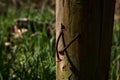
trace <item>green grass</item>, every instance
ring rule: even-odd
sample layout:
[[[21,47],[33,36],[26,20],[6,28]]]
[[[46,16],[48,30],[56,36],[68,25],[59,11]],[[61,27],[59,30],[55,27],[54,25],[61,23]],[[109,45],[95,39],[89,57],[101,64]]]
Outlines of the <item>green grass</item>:
[[[16,13],[12,8],[8,7],[5,9],[5,13],[1,14],[0,15],[0,80],[7,80],[11,79],[18,80],[55,80],[55,34],[53,33],[51,37],[48,38],[45,28],[42,29],[42,31],[37,31],[34,33],[33,33],[30,31],[27,32],[22,34],[22,37],[16,38],[15,39],[11,29],[15,23],[15,20],[18,18],[28,18],[35,21],[39,22],[48,23],[54,23],[55,16],[48,12],[49,11],[42,10],[38,10],[31,8],[30,8],[26,10],[24,8],[20,8]],[[111,52],[111,62],[110,75],[110,79],[108,80],[120,80],[120,38],[120,26],[119,22],[115,22],[113,32],[113,44]],[[9,47],[6,47],[5,44],[8,41],[12,43],[13,44]]]
[[[54,49],[55,43],[55,37],[53,33],[52,36],[53,37],[48,37],[45,28],[42,29],[42,31],[37,31],[34,33],[33,33],[29,31],[22,34],[22,37],[14,38],[13,32],[12,29],[16,19],[19,18],[28,18],[35,21],[40,22],[46,23],[46,22],[51,24],[52,23],[54,22],[54,15],[53,15],[48,12],[44,10],[40,11],[41,10],[36,10],[31,8],[27,10],[22,9],[22,8],[18,11],[16,12],[11,9],[13,8],[7,8],[6,10],[6,14],[1,14],[0,17],[0,80],[7,80],[11,79],[18,80],[55,80],[55,47]],[[9,47],[5,46],[5,43],[9,41],[11,44]],[[31,27],[33,27],[32,25]]]
[[[111,53],[111,65],[110,76],[110,80],[120,80],[120,22],[119,21],[115,21],[114,23],[113,34],[113,43]]]

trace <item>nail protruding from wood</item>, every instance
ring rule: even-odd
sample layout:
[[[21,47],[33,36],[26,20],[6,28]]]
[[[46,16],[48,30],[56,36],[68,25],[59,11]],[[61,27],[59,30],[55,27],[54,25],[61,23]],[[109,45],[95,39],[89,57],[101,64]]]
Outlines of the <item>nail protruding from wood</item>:
[[[77,39],[80,38],[80,34],[76,35],[64,48],[60,51],[58,52],[61,54],[63,54],[66,49]]]

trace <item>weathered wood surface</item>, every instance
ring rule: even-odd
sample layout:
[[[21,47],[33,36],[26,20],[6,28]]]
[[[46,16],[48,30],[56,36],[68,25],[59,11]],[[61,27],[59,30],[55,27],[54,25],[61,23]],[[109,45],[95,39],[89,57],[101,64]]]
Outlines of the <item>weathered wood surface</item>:
[[[67,44],[68,43],[78,34],[80,34],[82,36],[74,42],[73,43],[70,47],[68,47],[67,51],[70,58],[70,59],[74,65],[77,70],[77,72],[72,70],[76,70],[70,67],[72,67],[66,55],[60,55],[60,57],[62,60],[58,62],[57,60],[56,65],[56,80],[108,80],[109,66],[110,60],[110,56],[112,37],[112,31],[114,11],[114,0],[69,0],[56,0],[56,41],[58,37],[61,30],[61,24],[65,26],[65,30],[63,31],[65,39],[65,43]],[[63,42],[62,38],[61,38],[58,45],[58,51],[64,48]],[[77,75],[76,73],[78,72],[79,74]]]

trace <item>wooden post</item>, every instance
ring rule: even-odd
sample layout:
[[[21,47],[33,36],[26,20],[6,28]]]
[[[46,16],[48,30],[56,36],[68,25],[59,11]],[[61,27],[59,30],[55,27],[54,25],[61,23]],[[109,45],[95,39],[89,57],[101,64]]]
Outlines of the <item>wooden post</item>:
[[[110,59],[110,55],[112,39],[113,18],[114,14],[114,0],[56,0],[56,44],[56,52],[63,50],[71,41],[72,40],[79,35],[77,39],[72,42],[72,44],[68,46],[69,47],[64,50],[64,55],[59,53],[58,52],[59,56],[56,56],[56,80],[108,80],[109,70]],[[60,35],[61,30],[63,33],[63,35]],[[60,37],[59,41],[58,38],[58,37]],[[64,30],[63,28],[64,26]],[[65,42],[64,40],[65,38]]]

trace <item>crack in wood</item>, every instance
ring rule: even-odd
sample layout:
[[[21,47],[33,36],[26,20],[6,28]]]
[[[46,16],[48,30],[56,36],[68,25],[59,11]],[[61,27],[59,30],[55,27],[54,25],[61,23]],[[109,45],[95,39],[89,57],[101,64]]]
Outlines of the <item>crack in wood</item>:
[[[62,4],[64,8],[64,0],[62,0]]]

